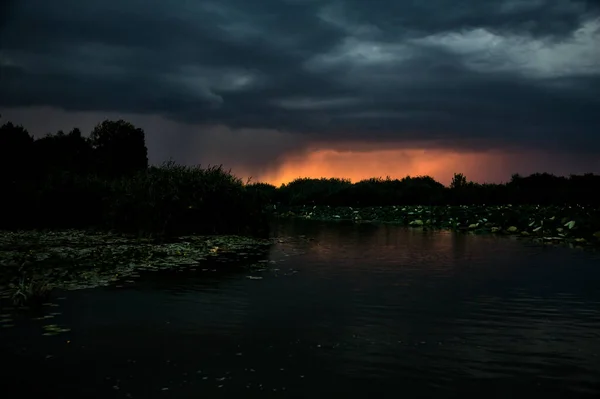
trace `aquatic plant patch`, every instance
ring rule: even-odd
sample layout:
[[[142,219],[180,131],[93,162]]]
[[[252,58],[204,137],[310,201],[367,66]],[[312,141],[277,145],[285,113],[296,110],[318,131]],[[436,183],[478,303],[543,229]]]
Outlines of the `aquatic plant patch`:
[[[595,207],[575,206],[505,205],[487,206],[483,205],[461,206],[387,206],[354,208],[350,207],[308,206],[289,207],[283,210],[273,210],[274,215],[281,218],[291,217],[325,221],[350,221],[356,223],[391,223],[403,225],[413,228],[434,229],[444,229],[477,233],[490,233],[526,237],[549,243],[566,243],[573,246],[595,247],[600,245],[600,209]]]
[[[210,258],[226,261],[248,258],[265,252],[271,244],[270,240],[237,236],[184,236],[165,242],[101,233],[95,233],[76,230],[65,230],[61,231],[32,231],[0,232],[0,297],[12,299],[18,304],[25,303],[30,298],[55,289],[71,290],[106,286],[118,280],[126,280],[139,276],[139,271],[143,271],[190,267]]]

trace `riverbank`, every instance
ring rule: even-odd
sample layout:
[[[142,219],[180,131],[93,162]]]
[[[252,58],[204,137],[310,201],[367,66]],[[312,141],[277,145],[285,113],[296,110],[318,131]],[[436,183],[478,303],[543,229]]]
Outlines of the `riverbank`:
[[[470,206],[387,206],[355,208],[351,207],[334,207],[318,206],[302,206],[274,209],[273,213],[280,218],[300,218],[324,221],[346,221],[356,223],[390,223],[404,225],[412,228],[431,229],[443,229],[468,232],[479,234],[487,233],[522,237],[550,244],[563,244],[580,247],[600,247],[600,209],[594,207],[572,206],[509,205],[493,206],[478,205]]]

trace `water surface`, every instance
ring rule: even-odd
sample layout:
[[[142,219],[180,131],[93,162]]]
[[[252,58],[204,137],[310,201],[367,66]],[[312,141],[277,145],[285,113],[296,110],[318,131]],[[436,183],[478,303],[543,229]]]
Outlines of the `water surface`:
[[[241,265],[206,264],[192,271],[148,273],[125,286],[70,292],[47,312],[61,312],[53,320],[17,320],[16,327],[0,329],[1,358],[9,368],[2,375],[5,390],[16,388],[22,394],[42,394],[47,397],[138,398],[263,397],[330,397],[334,395],[401,397],[473,397],[508,398],[517,395],[542,395],[546,397],[600,397],[600,261],[597,254],[567,249],[545,248],[506,238],[413,230],[392,226],[354,225],[297,221],[276,226],[274,234],[281,239],[263,257],[268,270],[256,271]],[[70,327],[72,331],[55,336],[42,336],[42,326],[50,322]]]

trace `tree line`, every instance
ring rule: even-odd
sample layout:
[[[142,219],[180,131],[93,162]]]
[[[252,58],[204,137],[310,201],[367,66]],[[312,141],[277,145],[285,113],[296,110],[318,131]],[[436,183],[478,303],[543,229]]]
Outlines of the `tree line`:
[[[106,120],[94,127],[88,138],[84,137],[79,129],[75,128],[67,133],[60,131],[36,139],[22,126],[8,122],[0,126],[0,173],[12,176],[15,182],[20,179],[42,178],[55,173],[65,172],[81,175],[92,174],[109,178],[115,178],[130,175],[148,168],[148,153],[145,141],[145,134],[143,130],[124,120],[114,121]]]
[[[263,183],[255,184],[253,189],[273,204],[292,205],[367,206],[406,205],[501,205],[509,204],[552,205],[568,206],[575,205],[587,205],[600,206],[600,176],[590,173],[582,175],[558,176],[547,173],[535,173],[528,176],[513,174],[509,182],[498,184],[482,184],[469,181],[463,173],[456,173],[448,187],[429,176],[406,177],[401,179],[381,178],[372,178],[353,183],[348,179],[328,178],[316,179],[300,178],[278,187]]]
[[[469,181],[464,174],[456,173],[450,184],[445,186],[428,176],[406,177],[402,179],[380,178],[367,179],[354,183],[345,179],[316,179],[300,178],[278,188],[268,184],[256,184],[252,187],[270,203],[278,215],[296,215],[313,219],[371,220],[388,221],[407,225],[418,220],[418,225],[456,230],[498,231],[502,234],[512,232],[524,236],[533,234],[560,241],[565,237],[575,238],[575,243],[595,243],[600,236],[600,176],[589,173],[584,175],[556,176],[546,173],[537,173],[527,176],[513,174],[509,182],[498,184],[480,184]],[[415,210],[411,205],[421,206],[420,210]]]
[[[263,205],[258,195],[247,188],[241,180],[219,166],[206,168],[181,166],[171,162],[158,166],[149,166],[144,130],[124,120],[105,120],[94,127],[87,138],[76,128],[67,133],[61,131],[35,139],[23,126],[7,122],[0,126],[0,185],[3,189],[0,198],[0,228],[9,229],[36,228],[92,228],[144,235],[163,236],[198,233],[203,234],[225,234],[232,233],[265,234],[268,228]]]
[[[61,131],[35,139],[24,127],[7,122],[0,126],[0,185],[3,190],[0,199],[0,228],[99,228],[146,234],[221,233],[266,232],[266,205],[294,206],[299,205],[360,206],[408,205],[532,204],[547,205],[600,205],[600,176],[589,173],[583,175],[557,176],[546,173],[537,173],[527,176],[514,174],[509,182],[498,184],[481,184],[470,181],[462,173],[456,173],[450,185],[445,186],[429,176],[406,177],[402,179],[374,178],[353,183],[346,179],[331,178],[314,179],[300,178],[279,187],[264,183],[247,184],[220,167],[207,168],[180,166],[171,162],[158,166],[149,166],[144,131],[125,120],[105,120],[94,127],[87,137],[77,128],[67,133]]]

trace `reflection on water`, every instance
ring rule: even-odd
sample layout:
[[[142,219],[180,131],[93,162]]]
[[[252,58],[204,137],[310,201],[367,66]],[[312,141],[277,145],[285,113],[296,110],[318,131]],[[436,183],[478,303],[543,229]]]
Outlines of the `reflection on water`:
[[[21,320],[17,328],[0,330],[2,357],[14,365],[5,377],[7,384],[28,392],[77,397],[232,397],[242,395],[246,397],[329,397],[340,394],[427,397],[438,394],[447,397],[507,397],[539,394],[548,397],[596,396],[600,394],[600,290],[600,264],[597,255],[578,251],[535,247],[509,239],[404,229],[396,226],[351,225],[296,221],[274,227],[279,241],[260,263],[269,269],[259,271],[208,263],[193,271],[163,272],[144,275],[137,283],[122,287],[72,292],[60,303],[58,321],[72,328],[70,332],[54,337],[40,336],[42,321]]]

